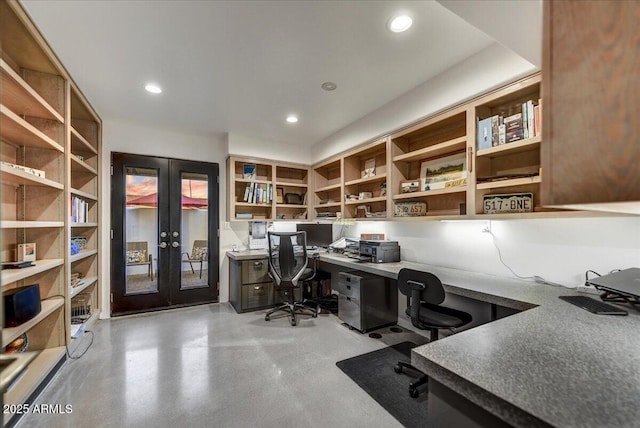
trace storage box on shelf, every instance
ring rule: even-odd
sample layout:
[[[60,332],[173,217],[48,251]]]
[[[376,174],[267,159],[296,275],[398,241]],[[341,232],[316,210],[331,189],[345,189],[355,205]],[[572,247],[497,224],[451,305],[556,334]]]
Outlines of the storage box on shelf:
[[[474,213],[481,216],[493,207],[485,206],[484,197],[488,195],[501,195],[532,194],[533,205],[514,206],[506,210],[531,210],[536,212],[549,211],[540,206],[540,185],[541,181],[540,164],[541,129],[540,110],[540,75],[536,75],[500,89],[477,100],[475,111],[478,119],[476,137],[476,188]],[[492,216],[508,217],[521,214],[494,214]]]
[[[387,156],[387,140],[383,139],[364,146],[353,152],[347,154],[344,158],[344,218],[383,219],[387,218],[387,197],[388,179]]]
[[[71,266],[76,263],[94,278],[87,287],[96,296],[94,306],[98,311],[99,282],[97,276],[98,221],[97,210],[100,120],[74,85],[67,73],[18,2],[0,0],[0,42],[3,52],[0,61],[0,168],[2,188],[2,206],[0,224],[2,231],[2,261],[15,261],[17,244],[31,242],[36,243],[36,260],[33,266],[20,269],[3,270],[1,276],[2,292],[33,284],[39,284],[42,311],[33,318],[17,326],[3,329],[2,347],[26,333],[28,338],[28,350],[37,352],[35,359],[4,395],[4,405],[23,404],[65,359],[65,345],[70,343],[68,313],[72,295],[69,285]],[[91,201],[88,215],[79,232],[73,231],[69,201],[73,192]],[[77,233],[85,234],[92,246],[93,254],[76,262],[69,254],[69,236]],[[93,131],[89,133],[83,125],[75,125],[77,119],[82,120],[85,112],[91,112]],[[14,414],[5,414],[4,423],[10,422]]]
[[[467,107],[463,105],[431,118],[393,134],[390,138],[390,145],[392,164],[391,181],[393,188],[392,198],[393,202],[392,210],[394,218],[399,219],[410,217],[461,215],[465,213],[470,178],[473,162],[467,136]],[[425,162],[437,164],[439,160],[452,158],[456,162],[464,163],[464,171],[457,173],[448,181],[444,179],[436,185],[432,184],[428,188],[424,177],[423,164]],[[406,181],[419,181],[419,189],[414,192],[403,192],[401,183]]]
[[[335,219],[339,212],[342,216],[344,197],[342,167],[342,158],[328,160],[313,167],[314,179],[314,194],[312,200],[315,219]]]

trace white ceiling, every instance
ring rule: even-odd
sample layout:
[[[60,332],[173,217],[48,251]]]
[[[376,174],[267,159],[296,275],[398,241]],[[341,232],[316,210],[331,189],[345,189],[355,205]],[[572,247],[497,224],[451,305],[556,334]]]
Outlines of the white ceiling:
[[[495,42],[489,37],[437,2],[428,1],[54,1],[26,0],[25,6],[77,83],[102,117],[144,123],[200,135],[219,135],[229,132],[281,143],[312,145]],[[414,17],[414,25],[407,33],[393,34],[385,29],[386,21],[397,11],[407,11]],[[144,90],[145,82],[158,82],[165,92],[153,96]],[[323,92],[319,86],[325,81],[337,82],[338,88],[335,92]],[[297,113],[301,120],[293,126],[283,121],[288,113]]]

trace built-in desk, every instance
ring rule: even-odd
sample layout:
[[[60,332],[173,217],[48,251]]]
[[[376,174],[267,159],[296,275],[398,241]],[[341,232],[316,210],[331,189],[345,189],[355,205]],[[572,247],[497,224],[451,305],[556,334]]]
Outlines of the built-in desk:
[[[404,267],[432,272],[440,278],[447,292],[523,311],[515,315],[489,323],[414,349],[411,362],[429,375],[434,385],[443,387],[448,398],[454,398],[450,411],[462,411],[457,422],[464,423],[464,410],[456,407],[464,399],[512,426],[600,427],[627,427],[640,426],[640,313],[630,307],[627,317],[595,315],[560,300],[556,296],[576,294],[570,290],[526,281],[408,262],[380,264],[358,263],[340,255],[320,253],[320,262],[363,271],[395,279],[399,270]],[[481,418],[471,414],[468,425],[482,426]],[[439,409],[429,411],[438,427]],[[442,403],[441,397],[434,397],[429,403]]]

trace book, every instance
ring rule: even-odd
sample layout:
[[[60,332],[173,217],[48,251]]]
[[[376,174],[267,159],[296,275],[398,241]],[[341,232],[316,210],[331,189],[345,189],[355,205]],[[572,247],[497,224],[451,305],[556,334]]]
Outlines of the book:
[[[523,134],[523,138],[529,138],[530,135],[528,127],[528,109],[526,101],[524,104],[523,102],[521,108],[522,114],[522,122]]]
[[[540,135],[541,133],[540,120],[540,107],[541,106],[538,105],[534,106],[534,123],[535,135]]]
[[[246,202],[248,201],[250,188],[250,183],[248,183],[245,188],[244,197],[243,196],[243,201]]]
[[[514,142],[523,139],[523,129],[520,128],[512,131],[508,131],[506,134],[506,143]]]
[[[522,124],[523,122],[522,117],[522,113],[518,113],[504,118],[504,124],[506,127],[506,132],[508,133],[511,131],[522,130],[523,128]]]
[[[536,137],[534,136],[539,135],[535,132],[534,119],[534,104],[532,100],[528,100],[530,101],[527,101],[527,115],[529,134],[529,138]]]
[[[253,180],[256,179],[256,165],[254,164],[243,164],[243,179]]]
[[[478,150],[486,149],[492,147],[493,138],[492,123],[492,118],[487,118],[482,120],[478,120],[478,124],[477,147]]]
[[[499,125],[498,144],[498,145],[502,145],[506,143],[506,127],[503,123],[502,125]]]
[[[491,117],[492,140],[492,146],[497,146],[498,144],[498,133],[499,127],[501,123],[501,116],[497,115]]]

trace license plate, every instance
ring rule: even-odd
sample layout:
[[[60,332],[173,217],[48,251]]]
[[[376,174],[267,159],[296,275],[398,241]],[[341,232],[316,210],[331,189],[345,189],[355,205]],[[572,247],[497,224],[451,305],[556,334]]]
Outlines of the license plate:
[[[512,213],[522,213],[533,212],[533,193],[519,193],[515,194],[484,195],[484,213],[487,214]]]
[[[423,216],[425,216],[427,212],[427,206],[425,202],[395,202],[395,208],[394,215],[397,217]]]

